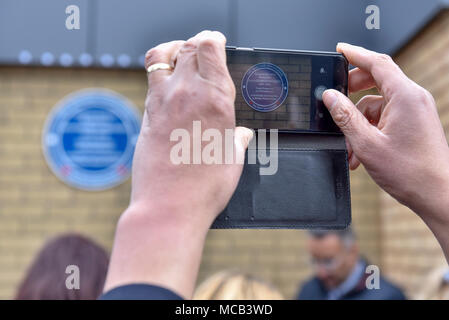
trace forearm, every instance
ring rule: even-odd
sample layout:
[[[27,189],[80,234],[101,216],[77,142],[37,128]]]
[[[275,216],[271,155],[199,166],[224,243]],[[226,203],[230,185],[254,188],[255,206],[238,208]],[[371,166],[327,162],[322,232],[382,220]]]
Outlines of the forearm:
[[[193,293],[201,258],[203,248],[208,226],[204,225],[199,226],[188,222],[187,219],[179,219],[179,215],[170,212],[173,208],[134,208],[127,210],[122,216],[118,224],[111,259],[110,267],[105,285],[105,291],[121,285],[133,283],[147,283],[161,286],[171,290],[185,298],[190,299]],[[188,217],[189,213],[184,212],[183,216]]]

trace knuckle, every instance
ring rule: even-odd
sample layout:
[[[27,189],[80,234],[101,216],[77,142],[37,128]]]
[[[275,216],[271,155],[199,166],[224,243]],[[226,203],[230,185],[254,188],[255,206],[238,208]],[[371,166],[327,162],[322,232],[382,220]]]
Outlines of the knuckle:
[[[412,81],[411,86],[412,94],[410,95],[406,98],[409,103],[413,103],[413,105],[422,106],[433,106],[435,105],[435,101],[431,93],[426,89],[413,82]]]
[[[387,54],[381,53],[377,55],[377,58],[379,62],[386,63],[392,63],[393,61],[393,59]]]
[[[354,117],[354,112],[349,108],[345,106],[341,106],[341,107],[336,109],[333,116],[334,120],[341,129],[344,130],[349,128],[353,117]]]
[[[214,34],[218,39],[219,37],[222,41],[226,42],[226,40],[227,40],[225,35],[222,32],[218,31],[213,31],[212,34]]]
[[[186,41],[177,40],[169,42],[163,43],[162,43],[148,50],[145,55],[145,66],[147,67],[153,64],[161,62],[167,62],[171,57],[173,50],[179,46],[181,46]]]
[[[208,29],[204,29],[206,30],[203,30],[197,34],[194,38],[198,38],[198,39],[202,37],[204,37],[211,34],[212,32],[212,31]]]
[[[194,41],[193,40],[189,40],[184,43],[180,49],[180,52],[189,52],[196,49],[196,45]]]
[[[183,58],[184,57],[191,55],[194,53],[195,53],[197,47],[194,41],[189,40],[189,41],[184,42],[183,44],[180,48],[177,56],[178,60]]]
[[[172,90],[171,98],[176,101],[183,100],[190,95],[192,95],[195,93],[190,89],[189,89],[184,85],[177,85],[179,86],[175,87],[173,91]]]
[[[145,65],[147,68],[151,65],[155,63],[160,59],[161,55],[161,50],[159,46],[157,47],[155,47],[148,50],[145,55]]]
[[[202,51],[203,50],[211,52],[215,51],[220,49],[221,43],[217,40],[213,38],[207,38],[205,39],[201,39],[199,45]]]
[[[229,96],[225,94],[220,90],[217,89],[217,88],[211,87],[207,90],[206,96],[207,94],[208,100],[208,105],[212,107],[214,114],[223,115],[227,115],[232,111],[232,107],[230,107],[230,101]]]
[[[171,88],[166,94],[163,98],[164,105],[176,114],[184,112],[186,110],[186,106],[194,100],[196,100],[198,95],[197,91],[193,88],[188,87],[184,84],[180,84]]]
[[[423,103],[428,104],[434,105],[435,103],[434,97],[433,96],[427,89],[423,88],[421,88],[421,98]]]
[[[377,53],[374,57],[373,62],[371,66],[371,73],[380,73],[384,72],[384,68],[394,66],[396,65],[392,58],[387,54],[381,53]]]

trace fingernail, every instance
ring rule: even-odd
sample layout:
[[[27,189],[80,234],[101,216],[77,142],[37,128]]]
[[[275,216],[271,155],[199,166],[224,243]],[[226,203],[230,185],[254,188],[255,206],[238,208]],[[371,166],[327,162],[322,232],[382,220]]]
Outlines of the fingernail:
[[[336,51],[339,52],[341,52],[344,48],[345,46],[349,46],[349,44],[344,42],[338,42],[336,47]]]
[[[245,129],[246,129],[244,134],[245,138],[245,145],[247,149],[249,144],[250,143],[254,136],[254,134],[253,130],[249,129],[245,127]]]
[[[328,108],[328,109],[332,109],[336,104],[338,100],[338,99],[337,95],[332,91],[334,90],[326,90],[323,94],[323,101]]]

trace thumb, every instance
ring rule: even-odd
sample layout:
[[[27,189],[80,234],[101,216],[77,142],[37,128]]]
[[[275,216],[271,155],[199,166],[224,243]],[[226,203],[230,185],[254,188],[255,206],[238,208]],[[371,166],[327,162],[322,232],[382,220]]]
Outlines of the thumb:
[[[376,134],[377,128],[370,124],[363,114],[362,114],[347,96],[336,90],[331,89],[325,91],[323,94],[323,101],[330,113],[337,126],[338,126],[354,148],[361,143],[365,143],[365,138],[369,138]]]
[[[236,127],[234,133],[234,141],[236,153],[235,157],[237,165],[238,164],[243,164],[244,162],[245,156],[245,152],[248,147],[249,142],[252,140],[254,134],[252,130],[245,127]]]

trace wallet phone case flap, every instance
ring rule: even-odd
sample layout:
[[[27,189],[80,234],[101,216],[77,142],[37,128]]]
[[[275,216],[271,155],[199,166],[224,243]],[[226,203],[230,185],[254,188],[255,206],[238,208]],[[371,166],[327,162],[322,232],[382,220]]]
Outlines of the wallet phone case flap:
[[[212,228],[275,228],[340,229],[346,228],[350,224],[351,218],[349,175],[347,152],[343,135],[336,134],[288,133],[278,133],[277,168],[275,174],[261,176],[261,168],[267,167],[273,163],[262,165],[258,156],[255,164],[250,164],[246,161],[238,186],[228,205],[213,223]],[[256,151],[257,156],[260,151],[269,155],[274,151],[268,145],[265,149],[248,150],[246,159],[248,160],[248,152]]]

